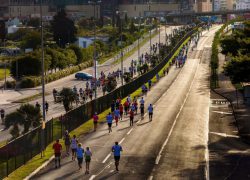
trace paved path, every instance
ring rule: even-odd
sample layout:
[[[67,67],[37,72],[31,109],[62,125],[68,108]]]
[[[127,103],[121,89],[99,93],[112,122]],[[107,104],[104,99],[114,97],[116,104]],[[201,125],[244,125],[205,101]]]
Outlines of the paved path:
[[[209,73],[209,60],[203,58],[207,55],[202,53],[207,47],[211,46],[213,36],[218,27],[218,25],[208,32],[205,32],[198,45],[197,49],[189,53],[187,62],[183,68],[178,68],[172,67],[169,74],[161,79],[159,83],[146,95],[146,108],[149,103],[154,103],[154,117],[152,122],[148,122],[147,114],[143,120],[136,118],[137,122],[133,127],[129,127],[129,123],[128,118],[120,122],[119,127],[113,127],[113,132],[109,135],[106,125],[101,125],[96,133],[90,133],[80,138],[80,142],[82,142],[84,147],[89,146],[93,152],[93,160],[91,166],[91,175],[84,175],[84,171],[78,171],[77,162],[72,162],[70,158],[64,158],[60,169],[55,170],[52,163],[40,172],[34,179],[118,179],[146,179],[150,178],[155,179],[184,179],[188,175],[194,179],[204,179],[205,161],[205,157],[208,137],[209,101],[209,83],[208,79]],[[116,140],[122,144],[124,151],[122,155],[119,173],[115,172],[114,163],[111,152],[111,147]]]

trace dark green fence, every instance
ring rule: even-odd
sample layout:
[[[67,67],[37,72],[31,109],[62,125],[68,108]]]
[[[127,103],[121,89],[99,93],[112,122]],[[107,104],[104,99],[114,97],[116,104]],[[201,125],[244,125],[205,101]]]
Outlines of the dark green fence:
[[[140,76],[133,81],[122,86],[116,89],[110,93],[106,95],[93,100],[69,112],[63,118],[56,118],[51,120],[46,123],[46,127],[44,131],[44,141],[46,146],[55,140],[62,137],[63,133],[66,129],[70,131],[78,127],[87,121],[91,118],[94,112],[100,113],[109,108],[112,100],[118,98],[118,97],[123,98],[132,93],[142,86],[146,82],[154,77],[156,73],[160,71],[173,55],[173,54],[186,39],[193,34],[195,30],[191,30],[185,34],[181,38],[173,49],[170,52],[159,64],[148,72]],[[41,126],[16,139],[10,142],[6,145],[0,148],[0,179],[2,179],[18,168],[23,165],[29,160],[33,157],[41,152]]]

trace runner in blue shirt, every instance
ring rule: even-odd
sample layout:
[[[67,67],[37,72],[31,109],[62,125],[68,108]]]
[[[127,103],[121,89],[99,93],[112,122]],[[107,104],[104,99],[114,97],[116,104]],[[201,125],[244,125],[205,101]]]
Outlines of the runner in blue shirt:
[[[153,107],[151,103],[148,107],[149,120],[152,121],[153,113]]]
[[[107,122],[109,131],[109,133],[112,132],[112,125],[113,117],[110,112],[109,113],[106,117]]]
[[[83,159],[84,149],[82,148],[82,144],[80,143],[79,142],[76,152],[78,162],[79,170],[82,169],[82,165]]]
[[[118,167],[119,165],[120,155],[121,151],[123,151],[122,147],[119,145],[118,146],[118,142],[115,142],[115,144],[112,148],[112,151],[114,155],[115,164],[117,172],[118,171],[119,171]]]

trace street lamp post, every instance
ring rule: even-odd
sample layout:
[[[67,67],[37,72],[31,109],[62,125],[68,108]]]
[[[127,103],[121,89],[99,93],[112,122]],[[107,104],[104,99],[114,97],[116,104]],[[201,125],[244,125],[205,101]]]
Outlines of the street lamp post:
[[[165,45],[167,45],[167,35],[166,31],[167,25],[167,20],[165,18]]]
[[[42,158],[44,155],[43,153],[45,145],[44,142],[44,132],[46,119],[45,108],[45,81],[44,72],[45,74],[44,65],[44,40],[43,23],[43,18],[42,5],[43,1],[41,0],[40,1],[40,17],[41,39],[41,48],[42,54],[41,52],[42,66],[42,125],[41,142],[41,154]]]
[[[96,99],[97,97],[97,90],[96,86],[97,76],[97,64],[96,53],[97,55],[96,50],[96,21],[95,23],[96,16],[95,18],[96,14],[96,5],[100,4],[102,2],[99,0],[92,0],[87,2],[92,5],[93,5],[94,9],[94,45],[93,50],[94,48],[93,58],[94,74],[95,84],[94,82],[95,89],[95,93],[94,91],[95,97]]]
[[[159,36],[158,49],[159,49],[158,58],[160,61],[160,37],[161,39],[160,34],[161,29],[160,28],[161,28],[160,23],[160,17],[159,19]]]
[[[6,80],[7,76],[6,67],[7,69],[6,61],[4,61],[4,70],[5,68],[4,73],[4,90],[6,90]],[[5,43],[5,39],[3,41],[4,45],[4,49],[5,51],[5,46],[6,48]]]
[[[140,33],[141,19],[141,13],[139,13],[139,28],[138,33],[139,31],[138,44],[138,62],[140,59]]]
[[[151,35],[152,37],[151,33],[152,25],[152,20],[150,11],[151,9],[151,4],[150,6],[151,2],[150,0],[148,2],[148,10],[150,14],[149,15],[150,18],[149,19],[150,28],[149,32],[150,38],[150,58],[152,54],[152,47],[151,49],[152,43],[151,37],[152,39]]]
[[[120,46],[121,50],[120,48],[121,58],[121,83],[123,86],[123,70],[124,72],[123,67],[123,45],[122,47],[123,41],[122,33],[123,31],[123,23],[122,19],[120,15],[123,13],[125,14],[128,12],[126,11],[116,11],[117,16],[119,16],[120,22],[120,30],[121,28],[120,33],[120,44],[121,44]]]

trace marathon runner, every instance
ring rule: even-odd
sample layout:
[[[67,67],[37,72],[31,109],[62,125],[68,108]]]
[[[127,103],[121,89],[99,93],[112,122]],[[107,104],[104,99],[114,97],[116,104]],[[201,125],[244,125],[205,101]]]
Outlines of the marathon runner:
[[[112,148],[112,152],[114,153],[114,158],[115,162],[116,170],[119,171],[118,166],[119,166],[120,156],[121,151],[123,151],[122,147],[117,143],[119,142],[115,142],[115,144]]]

